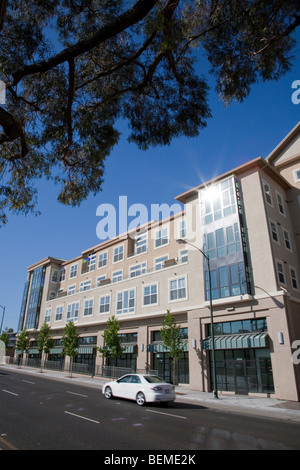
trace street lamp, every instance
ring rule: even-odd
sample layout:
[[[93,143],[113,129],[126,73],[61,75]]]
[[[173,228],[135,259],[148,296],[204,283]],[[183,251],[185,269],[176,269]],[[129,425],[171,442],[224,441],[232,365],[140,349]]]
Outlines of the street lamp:
[[[200,248],[187,241],[183,239],[177,239],[176,242],[180,244],[186,244],[190,245],[200,252],[203,255],[207,262],[208,267],[209,285],[210,308],[211,333],[212,351],[212,362],[213,370],[214,390],[214,398],[218,399],[217,380],[216,368],[215,347],[214,335],[213,320],[212,294],[211,279],[210,261],[209,256],[204,253]]]
[[[6,307],[1,305],[0,306],[3,310],[1,325],[0,330],[0,334],[2,333],[2,329],[3,323],[5,312]]]

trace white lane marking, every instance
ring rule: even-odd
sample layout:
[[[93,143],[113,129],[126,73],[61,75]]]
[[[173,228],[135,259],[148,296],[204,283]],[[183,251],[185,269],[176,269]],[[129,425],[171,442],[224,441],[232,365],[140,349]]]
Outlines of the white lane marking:
[[[7,440],[2,437],[3,435],[1,435],[0,438],[0,442],[1,442],[6,446],[12,450],[20,450],[14,446],[7,441]],[[6,435],[4,433],[5,437]]]
[[[31,384],[35,384],[35,382],[24,380],[22,380],[23,382]]]
[[[99,424],[100,424],[100,422],[95,420],[93,420],[89,418],[79,415],[66,411],[63,412],[65,413],[79,418],[89,421]]]
[[[182,419],[186,419],[188,418],[183,416],[177,415],[176,415],[168,413],[161,412],[148,409],[146,409],[146,411],[158,414],[160,414],[164,415],[178,418]]]
[[[19,396],[19,394],[14,393],[10,391],[2,389],[3,392],[16,396]]]
[[[84,397],[88,397],[88,395],[83,395],[85,394],[76,393],[71,391],[67,391],[65,392],[71,394]]]

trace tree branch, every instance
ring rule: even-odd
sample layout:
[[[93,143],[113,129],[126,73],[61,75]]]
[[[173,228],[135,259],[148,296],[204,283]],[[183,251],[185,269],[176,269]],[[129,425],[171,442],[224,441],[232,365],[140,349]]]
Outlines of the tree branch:
[[[3,131],[0,135],[0,144],[13,141],[20,137],[21,140],[21,157],[25,157],[28,152],[28,149],[26,141],[25,135],[21,126],[9,112],[0,107],[0,124],[3,128],[4,133]]]
[[[154,31],[140,48],[130,57],[121,61],[113,67],[100,73],[88,80],[87,80],[77,87],[76,86],[76,90],[78,90],[82,88],[96,80],[99,80],[100,78],[108,76],[126,66],[136,61],[139,56],[144,52],[151,43],[155,37],[157,33],[158,32]]]
[[[138,0],[136,4],[130,9],[116,18],[112,20],[109,24],[102,27],[97,32],[87,39],[82,40],[64,50],[47,60],[24,67],[13,73],[13,81],[11,85],[16,85],[26,76],[37,73],[43,73],[48,71],[58,65],[75,58],[80,55],[83,54],[96,47],[105,41],[115,36],[123,31],[139,22],[148,14],[158,1],[159,0]]]
[[[3,28],[4,21],[6,14],[7,7],[8,3],[8,0],[0,0],[0,32]]]
[[[75,72],[75,68],[74,59],[70,60],[69,61],[69,86],[68,99],[68,103],[66,111],[66,121],[68,137],[68,145],[70,146],[72,143],[73,138],[72,119],[72,107],[74,96],[74,89],[75,77],[74,79]]]
[[[295,29],[299,26],[300,26],[300,16],[296,16],[294,22],[287,27],[281,32],[277,35],[269,39],[269,40],[264,47],[257,51],[251,52],[250,51],[250,55],[255,56],[263,53],[266,49],[270,48],[273,44],[274,43],[283,38],[287,36]]]

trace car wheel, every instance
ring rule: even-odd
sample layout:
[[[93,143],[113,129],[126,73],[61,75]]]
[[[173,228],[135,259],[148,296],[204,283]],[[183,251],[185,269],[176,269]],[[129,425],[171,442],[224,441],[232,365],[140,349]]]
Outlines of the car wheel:
[[[110,387],[108,385],[105,389],[105,393],[104,394],[107,399],[108,399],[112,398],[113,394],[112,396],[112,391]]]
[[[143,392],[138,392],[137,396],[136,397],[136,401],[138,405],[142,406],[144,405],[146,401],[145,398],[145,394],[144,396]]]

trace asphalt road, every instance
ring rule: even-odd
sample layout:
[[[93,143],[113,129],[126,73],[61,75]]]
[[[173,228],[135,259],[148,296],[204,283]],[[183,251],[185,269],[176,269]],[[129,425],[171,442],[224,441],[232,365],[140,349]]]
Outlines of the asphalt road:
[[[140,461],[143,455],[143,461],[149,458],[149,451],[170,451],[180,459],[187,453],[193,455],[193,450],[236,450],[240,449],[259,450],[271,450],[300,449],[300,424],[273,418],[263,418],[236,413],[210,409],[196,405],[176,402],[168,406],[154,405],[150,404],[142,407],[133,402],[117,399],[108,400],[103,397],[99,388],[63,382],[41,376],[30,376],[20,372],[6,371],[0,373],[0,449],[39,450],[103,450],[102,456],[112,460],[117,457],[119,451],[126,452],[126,455],[136,455],[134,451],[143,450],[148,452],[138,454]],[[134,467],[134,461],[127,463]]]

